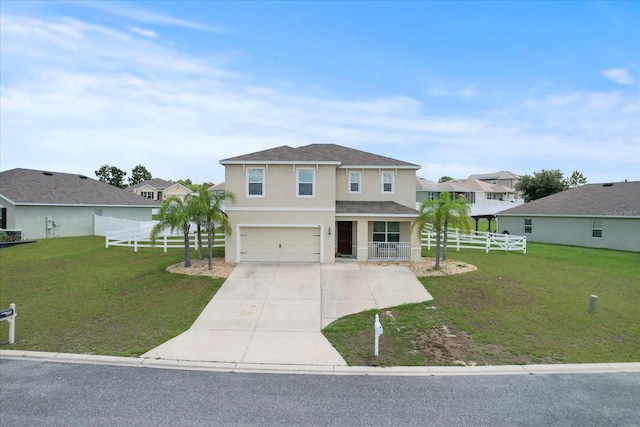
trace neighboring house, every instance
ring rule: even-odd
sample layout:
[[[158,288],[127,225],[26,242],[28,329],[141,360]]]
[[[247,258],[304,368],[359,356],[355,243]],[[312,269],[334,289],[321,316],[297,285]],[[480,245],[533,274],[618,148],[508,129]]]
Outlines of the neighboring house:
[[[139,221],[151,221],[152,209],[159,207],[159,202],[145,199],[134,195],[127,191],[82,175],[17,168],[0,173],[0,203],[2,211],[2,229],[21,229],[23,239],[38,239],[42,238],[93,235],[94,231],[94,214]]]
[[[514,189],[516,185],[520,180],[520,176],[508,171],[500,171],[495,173],[483,174],[474,174],[470,175],[467,179],[474,179],[493,185],[498,185]]]
[[[503,185],[507,183],[517,182],[516,178],[506,179],[499,179],[500,173],[489,175],[472,175],[465,179],[456,179],[440,183],[420,178],[416,179],[416,202],[418,206],[424,199],[437,199],[442,192],[448,192],[457,197],[464,197],[470,207],[472,216],[487,216],[516,205],[524,203],[512,186]],[[473,177],[482,176],[483,180]],[[514,177],[515,175],[508,173]]]
[[[225,183],[224,181],[217,184],[210,186],[207,190],[211,193],[215,195],[221,195],[226,190]]]
[[[190,189],[180,183],[176,183],[158,178],[152,178],[154,179],[144,181],[132,186],[128,187],[127,190],[144,197],[153,200],[161,201],[170,196],[176,196],[184,201],[185,196],[192,193]]]
[[[355,258],[360,261],[379,259],[395,259],[418,260],[421,255],[419,232],[410,226],[418,213],[415,209],[415,173],[421,166],[333,144],[313,144],[296,148],[283,146],[219,161],[225,168],[225,189],[235,194],[236,204],[228,204],[226,209],[233,231],[226,241],[226,258],[228,262],[251,261],[296,261],[333,263],[336,255]]]
[[[528,241],[640,252],[640,181],[597,184],[588,184],[564,191],[497,213],[499,231],[507,230],[509,233],[527,236]]]

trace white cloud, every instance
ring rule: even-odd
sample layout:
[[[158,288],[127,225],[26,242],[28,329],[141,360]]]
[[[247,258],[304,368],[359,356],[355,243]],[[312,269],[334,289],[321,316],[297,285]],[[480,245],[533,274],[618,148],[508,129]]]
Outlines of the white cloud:
[[[460,179],[471,174],[507,169],[520,174],[542,169],[581,170],[591,182],[614,179],[622,171],[640,170],[640,155],[637,143],[640,119],[637,94],[624,91],[599,92],[586,90],[566,93],[539,93],[529,101],[511,99],[498,110],[468,114],[427,114],[422,100],[411,96],[372,96],[367,100],[299,94],[269,86],[254,76],[247,77],[219,66],[209,58],[200,58],[147,37],[135,37],[127,32],[74,20],[47,20],[2,15],[2,90],[0,94],[2,169],[21,167],[48,169],[91,175],[102,164],[111,164],[127,170],[142,163],[156,176],[168,179],[187,178],[217,182],[224,179],[219,159],[286,144],[292,146],[323,142],[341,144],[424,165],[419,175],[435,180],[446,174]],[[462,98],[481,95],[471,86],[451,91],[434,88],[434,94]],[[431,99],[433,111],[437,111],[439,99]],[[628,172],[620,178],[640,179]]]
[[[428,96],[437,98],[450,97],[462,98],[466,99],[476,97],[479,93],[477,89],[473,86],[469,85],[459,89],[451,89],[438,85],[433,86],[426,92]]]
[[[145,37],[154,38],[158,37],[158,34],[151,30],[146,29],[142,29],[138,27],[129,27],[130,31],[143,36]]]
[[[192,21],[177,18],[148,10],[149,9],[141,9],[122,2],[107,2],[87,1],[85,2],[78,2],[77,5],[97,9],[103,12],[120,17],[146,23],[181,27],[213,33],[220,33],[224,32],[221,28]]]
[[[624,68],[617,68],[613,69],[608,69],[601,72],[606,77],[621,85],[630,85],[634,83],[635,79],[630,73],[628,69]]]

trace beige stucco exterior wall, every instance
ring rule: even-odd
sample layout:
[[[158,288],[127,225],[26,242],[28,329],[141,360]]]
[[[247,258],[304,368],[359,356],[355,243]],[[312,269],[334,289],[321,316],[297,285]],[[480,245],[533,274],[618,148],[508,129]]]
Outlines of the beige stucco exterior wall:
[[[539,216],[502,216],[498,215],[498,226],[500,231],[507,230],[514,235],[526,236],[528,241],[599,248],[603,248],[627,251],[640,252],[640,218],[636,217],[561,217]],[[592,220],[602,220],[603,238],[597,238],[592,237]],[[524,218],[532,218],[532,233],[524,234]]]
[[[243,171],[243,165],[225,165],[225,176],[226,190],[234,193],[237,206],[266,208],[283,207],[304,207],[308,208],[329,207],[335,210],[335,165],[319,165],[316,169],[316,165],[273,165],[247,164]],[[297,171],[301,167],[315,170],[315,180],[314,197],[297,197]],[[247,196],[247,172],[249,168],[265,168],[264,197]]]
[[[171,196],[176,196],[184,201],[185,196],[191,193],[191,190],[179,184],[175,184],[168,187],[162,191],[163,200]]]
[[[400,204],[411,208],[415,208],[416,191],[416,170],[412,169],[389,169],[385,168],[367,169],[353,169],[339,168],[336,172],[336,200],[347,201],[394,201]],[[381,172],[394,172],[394,189],[393,194],[387,194],[382,192],[382,176]],[[361,172],[361,193],[349,193],[349,177],[348,172]]]

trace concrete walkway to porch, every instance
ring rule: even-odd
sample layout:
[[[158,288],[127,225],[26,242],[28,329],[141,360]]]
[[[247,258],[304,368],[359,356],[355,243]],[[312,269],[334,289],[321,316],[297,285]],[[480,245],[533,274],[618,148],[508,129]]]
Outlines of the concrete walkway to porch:
[[[344,360],[321,333],[321,329],[340,317],[369,309],[390,307],[406,303],[428,301],[432,298],[408,267],[368,265],[350,262],[333,264],[259,263],[240,263],[235,269],[189,330],[144,354],[144,358],[216,362],[299,365],[346,365]]]

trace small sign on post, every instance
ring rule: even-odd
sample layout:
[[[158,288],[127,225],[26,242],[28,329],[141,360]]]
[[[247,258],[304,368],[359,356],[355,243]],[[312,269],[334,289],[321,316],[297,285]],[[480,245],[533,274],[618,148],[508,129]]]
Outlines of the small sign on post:
[[[379,320],[379,316],[377,313],[375,316],[374,328],[375,340],[374,356],[378,356],[379,340],[379,336],[383,334],[383,328]]]
[[[15,304],[11,303],[9,308],[0,310],[0,321],[5,321],[5,320],[9,322],[9,343],[12,344],[15,342],[15,317],[16,319]]]

